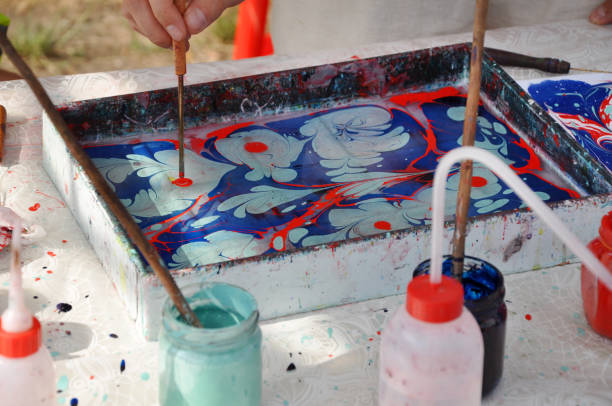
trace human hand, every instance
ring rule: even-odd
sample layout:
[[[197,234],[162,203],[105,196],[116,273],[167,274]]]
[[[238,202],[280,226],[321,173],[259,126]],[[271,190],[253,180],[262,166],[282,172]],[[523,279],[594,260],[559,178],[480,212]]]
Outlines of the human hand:
[[[612,0],[607,0],[598,7],[593,10],[589,17],[589,21],[594,24],[600,25],[604,25],[612,23]]]
[[[160,47],[168,48],[172,46],[172,40],[180,41],[200,32],[217,19],[226,8],[239,4],[243,0],[191,0],[182,17],[172,0],[123,0],[122,11],[134,30],[146,37]]]

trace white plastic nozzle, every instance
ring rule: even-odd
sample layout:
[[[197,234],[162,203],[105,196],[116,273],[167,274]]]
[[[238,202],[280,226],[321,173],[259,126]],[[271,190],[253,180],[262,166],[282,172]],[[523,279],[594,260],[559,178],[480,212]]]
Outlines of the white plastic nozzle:
[[[0,207],[0,225],[12,228],[11,249],[11,257],[10,270],[11,274],[8,307],[2,315],[2,330],[15,333],[29,330],[32,326],[32,314],[26,306],[22,284],[22,278],[20,262],[22,224],[21,218],[17,214],[7,207]]]
[[[602,281],[612,291],[612,274],[607,269],[591,252],[565,225],[539,197],[498,157],[484,150],[474,147],[460,147],[449,152],[440,160],[436,169],[433,184],[432,226],[431,265],[430,275],[432,283],[440,283],[442,271],[442,238],[444,218],[445,187],[448,174],[452,166],[462,160],[472,160],[477,161],[489,168],[515,192],[549,227],[582,262],[586,268]]]

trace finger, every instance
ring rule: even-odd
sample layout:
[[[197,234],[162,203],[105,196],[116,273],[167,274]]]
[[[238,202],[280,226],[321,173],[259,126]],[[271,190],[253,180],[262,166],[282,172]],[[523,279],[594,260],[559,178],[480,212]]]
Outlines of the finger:
[[[156,19],[147,0],[128,0],[126,5],[127,11],[134,21],[137,27],[137,31],[141,33],[155,44],[164,48],[169,48],[172,44],[172,39]]]
[[[598,7],[594,9],[588,20],[594,24],[600,25],[604,25],[612,23],[612,0],[607,0]]]
[[[185,12],[184,19],[186,23],[188,31],[192,34],[197,34],[203,30],[221,15],[225,8],[239,4],[242,0],[193,0]]]
[[[149,0],[153,14],[157,20],[166,31],[170,35],[174,41],[181,41],[186,38],[187,30],[183,21],[183,17],[174,4],[173,0]]]

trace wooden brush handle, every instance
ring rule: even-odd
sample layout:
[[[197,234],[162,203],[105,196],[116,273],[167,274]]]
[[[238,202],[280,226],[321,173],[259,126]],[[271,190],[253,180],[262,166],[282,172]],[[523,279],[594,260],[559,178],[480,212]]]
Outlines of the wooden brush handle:
[[[186,72],[186,40],[181,41],[173,41],[174,56],[175,72],[178,75],[184,75]],[[186,7],[186,0],[175,0],[175,4],[177,8],[181,15],[183,15],[185,11]]]
[[[4,139],[6,134],[6,128],[7,114],[6,110],[4,106],[0,105],[0,162],[2,162],[3,154]]]
[[[473,30],[473,37],[470,61],[470,73],[463,131],[462,146],[473,146],[475,137],[480,94],[483,48],[486,25],[486,17],[488,9],[488,0],[476,0],[475,15]],[[461,163],[460,176],[457,198],[455,228],[453,236],[453,275],[456,279],[461,280],[463,271],[463,265],[466,227],[470,198],[473,164],[471,160],[466,160]]]
[[[485,48],[485,52],[491,56],[495,61],[501,65],[517,67],[538,69],[539,70],[550,73],[564,74],[569,72],[570,68],[570,62],[565,61],[554,58],[539,58],[502,50],[490,48]]]

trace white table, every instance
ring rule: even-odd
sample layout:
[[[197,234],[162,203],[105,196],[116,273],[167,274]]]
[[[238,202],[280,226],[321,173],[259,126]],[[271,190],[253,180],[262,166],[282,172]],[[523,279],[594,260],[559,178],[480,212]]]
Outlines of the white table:
[[[44,325],[44,339],[54,358],[58,381],[58,404],[157,405],[157,344],[145,342],[127,316],[117,294],[79,228],[41,167],[41,109],[23,81],[0,82],[0,103],[8,109],[9,121],[0,186],[7,196],[7,204],[30,222],[42,225],[48,233],[44,239],[24,249],[24,282],[30,307]],[[485,400],[485,404],[593,404],[612,405],[612,342],[597,335],[589,328],[582,311],[578,264],[507,276],[506,281],[509,312],[504,375],[498,388]],[[374,405],[377,395],[379,335],[386,319],[405,299],[400,295],[264,322],[264,405]],[[486,46],[535,55],[561,57],[576,66],[612,71],[612,28],[591,26],[585,19],[545,25],[494,30],[487,33]],[[354,55],[365,57],[468,41],[472,38],[470,33],[324,52],[300,57],[273,56],[248,60],[189,65],[186,84],[345,60]],[[42,82],[56,103],[176,86],[172,67],[45,78]],[[0,308],[6,307],[9,255],[1,253],[0,261]],[[547,75],[531,70],[507,69],[516,80]],[[64,301],[74,307],[69,313],[58,313],[55,305]],[[287,366],[293,362],[297,369],[287,372]],[[122,359],[126,367],[120,370]]]

